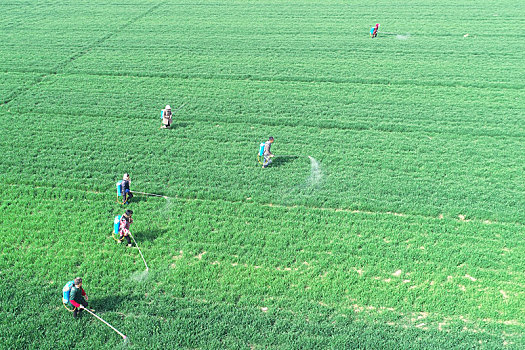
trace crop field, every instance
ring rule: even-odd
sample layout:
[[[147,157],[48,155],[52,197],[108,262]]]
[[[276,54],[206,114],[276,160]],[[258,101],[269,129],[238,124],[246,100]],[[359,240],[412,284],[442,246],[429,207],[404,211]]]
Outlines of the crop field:
[[[376,2],[332,0],[200,0],[62,1],[4,0],[0,6],[0,349],[449,349],[525,349],[525,81],[525,3],[517,1],[382,1]],[[77,320],[61,306],[62,286],[79,275],[83,278],[91,309],[127,336],[128,342],[87,312]],[[114,216],[134,210],[131,230],[150,268],[146,270],[137,249],[117,245],[111,236]],[[128,171],[132,189],[165,197],[136,195],[126,207],[116,202],[115,183]],[[272,135],[274,162],[264,170],[257,161],[258,147]],[[175,115],[172,129],[161,131],[159,113],[167,103],[174,108],[186,103]],[[381,23],[378,38],[371,39],[368,32],[375,23]]]

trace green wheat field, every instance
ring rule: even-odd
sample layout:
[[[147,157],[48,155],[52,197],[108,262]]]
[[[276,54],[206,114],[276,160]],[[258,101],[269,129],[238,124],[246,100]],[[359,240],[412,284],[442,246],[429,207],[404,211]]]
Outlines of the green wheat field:
[[[0,24],[0,349],[525,349],[525,64],[524,3],[519,1],[482,1],[204,0],[58,1],[2,0]],[[87,312],[77,321],[62,305],[62,287],[78,275],[83,278],[91,309],[128,337],[128,342]],[[128,209],[134,210],[132,232],[150,268],[147,272],[137,249],[117,245],[112,237],[113,219]],[[117,204],[115,184],[126,171],[132,176],[131,189],[166,197],[136,196],[128,206]],[[263,170],[257,160],[259,143],[275,136],[273,165]],[[160,130],[160,110],[168,103],[174,109],[183,104],[170,130]],[[368,30],[377,23],[381,24],[378,37],[372,40]]]

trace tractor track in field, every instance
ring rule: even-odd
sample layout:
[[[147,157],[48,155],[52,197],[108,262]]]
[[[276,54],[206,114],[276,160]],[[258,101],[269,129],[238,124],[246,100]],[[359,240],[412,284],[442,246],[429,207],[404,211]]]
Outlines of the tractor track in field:
[[[149,15],[167,1],[165,0],[150,7],[144,12],[129,20],[115,30],[87,45],[79,51],[67,59],[56,66],[49,72],[44,73],[37,77],[26,87],[21,87],[12,91],[0,102],[0,106],[4,106],[15,100],[19,96],[39,85],[42,81],[48,77],[55,76],[63,72],[66,67],[72,62],[89,53],[90,51],[99,46],[110,38],[126,29],[135,22]]]
[[[487,225],[493,225],[514,226],[521,227],[525,226],[524,224],[518,222],[502,221],[498,221],[478,218],[468,219],[463,215],[458,215],[458,217],[445,217],[444,215],[434,216],[420,214],[404,213],[389,211],[372,211],[344,208],[322,207],[299,205],[288,205],[269,203],[260,203],[248,201],[242,201],[222,199],[203,199],[163,195],[160,197],[167,200],[173,199],[186,202],[224,202],[234,204],[244,204],[259,205],[267,207],[287,210],[300,208],[314,210],[322,211],[339,212],[351,214],[374,215],[392,216],[410,218],[418,218],[430,220],[452,220],[457,222],[466,223],[472,222]],[[0,185],[13,186],[27,186],[32,188],[55,189],[63,189],[72,190],[85,193],[90,193],[98,195],[109,195],[107,191],[98,191],[75,188],[70,188],[64,187],[39,185],[35,186],[28,184],[23,184],[3,183]]]

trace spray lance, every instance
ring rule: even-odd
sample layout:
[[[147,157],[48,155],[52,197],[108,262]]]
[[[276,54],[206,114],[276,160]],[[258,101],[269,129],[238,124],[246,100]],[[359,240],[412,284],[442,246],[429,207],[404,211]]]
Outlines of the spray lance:
[[[174,114],[181,109],[186,105],[186,102],[185,102],[175,110],[172,112],[172,116]]]
[[[168,197],[164,195],[150,193],[134,191],[130,191],[131,193],[136,194],[140,194],[148,196],[161,197],[167,199]]]
[[[149,267],[148,267],[143,255],[139,247],[138,246],[136,241],[130,231],[129,234],[133,240],[142,258],[146,268],[146,271],[150,270],[149,269]]]
[[[122,333],[119,331],[117,329],[97,315],[92,311],[86,308],[83,309],[85,310],[92,315],[102,322],[108,326],[122,337],[124,341],[127,341],[127,336]]]

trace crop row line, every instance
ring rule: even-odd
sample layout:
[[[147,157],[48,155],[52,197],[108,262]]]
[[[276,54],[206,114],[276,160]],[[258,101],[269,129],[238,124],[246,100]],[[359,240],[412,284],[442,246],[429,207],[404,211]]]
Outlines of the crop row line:
[[[347,42],[344,35],[341,39],[331,39],[329,43],[337,47],[329,46],[311,47],[311,38],[296,39],[295,36],[309,34],[304,32],[293,33],[287,32],[285,33],[270,33],[270,35],[259,34],[258,36],[228,35],[228,41],[234,40],[238,46],[228,47],[213,47],[213,52],[217,55],[221,54],[230,55],[234,53],[239,53],[249,56],[255,56],[260,57],[260,51],[274,50],[282,54],[303,54],[306,46],[310,55],[305,57],[316,58],[312,53],[319,54],[329,58],[331,54],[385,54],[392,54],[392,49],[383,49],[359,47],[347,47]],[[484,51],[447,51],[404,49],[395,51],[396,55],[436,58],[447,57],[447,59],[467,59],[478,58],[486,59],[503,58],[507,60],[521,60],[521,56],[517,52],[499,51],[490,52]],[[193,54],[202,54],[206,55],[210,52],[210,48],[206,46],[193,47],[195,40],[206,40],[214,41],[222,35],[210,36],[208,32],[203,32],[201,36],[194,35],[188,42],[180,41],[176,44],[162,45],[167,50],[187,51]],[[154,42],[147,45],[143,42],[139,44],[125,42],[119,48],[130,50],[147,52],[157,49],[158,45]],[[264,47],[256,46],[248,50],[239,44],[252,43],[260,37],[267,39],[268,36],[276,38],[272,42],[273,46],[268,45]],[[141,30],[137,33],[149,38],[152,35],[159,33],[154,30]],[[14,49],[18,47],[15,43],[2,43],[2,47]],[[281,40],[289,36],[294,37],[293,44],[300,44],[296,46],[290,46],[289,40]],[[111,46],[103,46],[98,49],[114,52],[115,48]],[[318,36],[315,39],[329,45],[320,35],[326,33],[313,33]],[[326,36],[331,36],[332,32],[327,32]],[[39,31],[32,27],[31,31]],[[399,59],[395,57],[391,59]]]
[[[18,26],[20,22],[23,22],[27,17],[29,12],[34,12],[38,13],[40,9],[50,6],[50,1],[45,1],[47,2],[43,2],[35,4],[33,2],[12,4],[18,9],[24,8],[24,11],[21,11],[20,14],[14,16],[10,15],[8,18],[12,21],[5,26],[1,29],[4,30],[14,27]],[[31,24],[34,29],[38,20],[33,17],[31,19]],[[3,3],[2,6],[11,5],[7,3]],[[28,8],[28,11],[25,11],[25,8]]]
[[[489,82],[481,83],[461,81],[438,81],[402,80],[359,78],[348,78],[305,76],[270,76],[251,74],[223,74],[201,73],[174,73],[162,72],[158,73],[148,72],[119,72],[97,71],[87,71],[67,72],[68,76],[77,74],[82,75],[97,76],[145,78],[178,79],[206,79],[213,80],[248,81],[262,82],[307,83],[357,84],[364,85],[391,85],[437,87],[446,87],[453,88],[464,87],[482,89],[513,90],[524,90],[525,84],[521,83],[498,82],[492,83]],[[89,50],[85,49],[60,65],[62,69],[70,62],[85,54],[97,45],[89,48]],[[39,73],[38,71],[27,69],[19,69],[17,70],[10,70],[6,72],[33,73]],[[105,36],[105,37],[96,43],[100,44],[118,32],[114,32]],[[58,74],[57,69],[44,73],[47,74]]]
[[[119,28],[116,30],[107,34],[101,38],[86,46],[78,52],[74,54],[64,62],[58,64],[51,72],[47,72],[34,79],[32,83],[27,87],[20,87],[12,92],[0,102],[0,106],[6,105],[17,98],[19,96],[37,86],[48,76],[55,76],[65,69],[69,64],[90,52],[90,51],[103,43],[113,36],[124,30],[129,26],[135,22],[148,15],[162,5],[167,0],[165,0],[150,7],[143,13],[132,18]]]
[[[480,223],[486,225],[498,225],[523,227],[524,225],[518,222],[502,221],[498,221],[483,219],[468,219],[458,216],[458,218],[452,217],[446,217],[442,215],[434,216],[419,214],[412,214],[387,211],[372,211],[344,208],[320,207],[304,205],[288,205],[268,203],[260,203],[258,204],[266,207],[283,209],[287,210],[299,208],[335,212],[340,212],[353,214],[372,215],[379,215],[400,217],[413,218],[418,218],[430,220],[452,220],[456,222],[469,223],[467,222]],[[200,202],[204,203],[209,202],[224,202],[234,204],[245,204],[251,202],[239,200],[217,199],[205,199],[175,196],[170,196],[164,195],[164,199],[175,199],[190,202]],[[95,191],[86,189],[50,186],[38,185],[31,188],[37,188],[52,189],[59,188],[100,195],[107,195],[106,192]],[[2,185],[11,186],[29,186],[25,184],[11,183],[1,183]]]
[[[254,120],[250,120],[249,125],[257,125],[265,127],[295,127],[314,128],[319,130],[360,131],[375,131],[390,134],[399,134],[407,137],[405,134],[421,133],[422,138],[432,139],[428,134],[454,135],[458,137],[458,129],[454,129],[454,132],[439,129],[423,130],[412,129],[410,124],[407,124],[407,129],[403,130],[397,130],[376,124],[364,125],[358,125],[350,123],[346,124],[343,122],[327,120],[324,124],[322,120],[319,125],[315,125],[315,121],[298,123],[291,121],[287,121],[279,120],[274,122],[270,119],[265,120],[261,118],[257,118]],[[497,134],[478,128],[476,132],[465,130],[465,134],[476,137],[511,138],[520,139],[525,138],[525,134],[521,135],[515,135]],[[196,122],[204,122],[223,123],[237,125],[247,125],[247,121],[238,121],[215,119],[198,117],[191,119],[178,119],[177,121],[187,123]],[[396,126],[403,126],[399,122]],[[143,119],[141,118],[135,118],[131,117],[131,119]]]
[[[28,87],[22,86],[19,87],[13,90],[8,94],[4,97],[2,101],[0,101],[0,106],[6,105],[15,99],[23,93],[38,85],[38,84],[48,76],[48,73],[45,73],[33,79],[33,80],[29,85]]]
[[[405,124],[399,123],[392,127],[375,124],[366,125],[359,122],[359,121],[347,123],[343,121],[324,120],[320,120],[309,122],[304,120],[299,123],[290,120],[280,119],[276,121],[271,119],[257,118],[250,121],[249,125],[257,125],[267,127],[277,126],[313,128],[323,130],[358,131],[375,131],[392,134],[398,134],[402,135],[409,134],[420,133],[423,138],[433,139],[427,134],[458,135],[458,129],[451,130],[441,129],[431,129],[417,130],[410,124]],[[461,134],[479,137],[504,138],[524,139],[525,134],[517,134],[513,131],[511,134],[507,134],[499,132],[477,128],[472,123],[473,127],[462,130]],[[207,123],[225,123],[229,125],[247,125],[246,121],[218,119],[213,117],[203,116],[198,116],[191,119],[178,118],[177,122],[190,123],[198,122]],[[97,117],[106,116],[99,113],[87,112],[60,111],[60,114],[64,115],[88,117]],[[133,120],[141,120],[150,119],[149,117],[135,116],[127,114],[126,117]],[[17,111],[18,115],[30,114],[34,114],[36,111]],[[48,111],[43,111],[43,113],[51,113]]]
[[[359,131],[374,131],[391,134],[399,134],[408,137],[404,134],[409,134],[420,133],[422,138],[433,139],[427,134],[453,135],[458,136],[458,130],[457,128],[452,131],[438,129],[424,130],[413,129],[407,123],[407,129],[399,131],[401,123],[396,124],[396,129],[376,124],[364,125],[360,125],[359,121],[355,123],[347,123],[339,121],[326,120],[325,122],[317,120],[319,124],[315,124],[316,121],[309,122],[302,119],[300,123],[281,119],[276,121],[271,119],[257,118],[248,121],[229,120],[210,118],[206,116],[201,117],[197,116],[191,119],[178,118],[175,123],[180,122],[190,124],[195,122],[208,123],[225,123],[229,125],[256,125],[264,127],[293,127],[314,128],[320,130]],[[473,128],[470,130],[464,130],[465,135],[480,137],[524,139],[525,135],[496,133],[480,128]],[[70,116],[75,116],[98,118],[102,117],[107,118],[107,116],[102,114],[90,112],[59,111],[59,114]],[[126,119],[137,120],[153,119],[149,117],[135,116],[130,114],[126,114]],[[17,115],[35,114],[34,110],[30,111],[17,111]],[[42,113],[52,113],[47,110]]]

